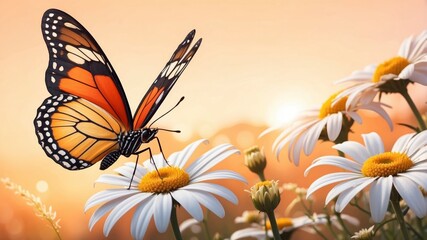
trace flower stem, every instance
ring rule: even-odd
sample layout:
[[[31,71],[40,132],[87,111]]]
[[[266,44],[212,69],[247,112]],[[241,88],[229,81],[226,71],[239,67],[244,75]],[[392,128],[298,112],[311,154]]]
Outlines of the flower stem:
[[[262,172],[256,174],[259,176],[261,183],[262,181],[266,181],[266,179],[263,170]]]
[[[400,226],[400,229],[402,233],[403,237],[403,239],[408,240],[410,240],[411,239],[407,228],[404,219],[403,213],[399,203],[399,195],[396,189],[393,187],[390,200],[391,203],[396,216],[396,218]]]
[[[174,235],[176,240],[183,240],[181,233],[179,229],[179,226],[177,218],[176,209],[176,205],[174,204],[172,208],[170,220]]]
[[[269,211],[265,213],[268,215],[266,216],[268,216],[273,234],[275,240],[281,240],[280,234],[278,228],[275,216],[274,211]]]
[[[400,94],[404,97],[411,109],[416,118],[421,131],[425,130],[427,129],[426,125],[423,120],[421,115],[412,99],[409,94],[406,88],[404,90],[400,91]]]

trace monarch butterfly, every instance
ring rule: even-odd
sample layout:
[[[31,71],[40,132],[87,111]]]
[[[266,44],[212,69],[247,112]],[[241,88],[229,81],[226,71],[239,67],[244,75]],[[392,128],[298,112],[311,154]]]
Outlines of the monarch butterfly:
[[[122,155],[128,157],[133,154],[138,154],[148,149],[152,153],[149,148],[138,151],[141,145],[156,139],[161,150],[160,142],[156,135],[159,129],[146,126],[197,51],[203,39],[198,40],[189,51],[189,47],[195,35],[195,30],[192,30],[178,47],[142,99],[133,117],[124,91],[119,79],[108,59],[98,44],[88,31],[76,20],[65,12],[55,9],[49,9],[44,13],[41,24],[43,37],[47,46],[49,54],[49,61],[45,76],[45,83],[51,96],[45,99],[38,109],[34,124],[39,143],[42,147],[47,156],[66,169],[73,170],[84,169],[101,160],[100,169],[104,170],[110,166]]]

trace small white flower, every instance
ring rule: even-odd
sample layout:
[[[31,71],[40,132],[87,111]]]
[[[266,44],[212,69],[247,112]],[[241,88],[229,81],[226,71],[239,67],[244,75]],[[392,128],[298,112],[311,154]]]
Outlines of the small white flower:
[[[131,224],[131,231],[133,238],[142,239],[152,217],[159,233],[165,232],[169,223],[173,204],[178,204],[182,207],[194,218],[199,221],[203,221],[202,205],[220,217],[224,217],[225,212],[220,202],[213,194],[217,195],[237,205],[237,197],[228,189],[217,184],[205,182],[210,180],[231,179],[247,182],[242,176],[232,171],[224,170],[207,171],[231,155],[240,152],[228,143],[218,146],[203,154],[187,167],[185,166],[189,158],[200,144],[207,140],[199,140],[189,145],[181,151],[171,154],[166,164],[161,154],[153,156],[155,167],[148,159],[143,163],[144,167],[136,164],[136,171],[132,181],[131,188],[127,190],[135,167],[135,162],[127,163],[115,170],[119,175],[104,174],[100,176],[96,182],[119,186],[119,188],[104,190],[92,196],[86,203],[85,211],[99,204],[103,203],[93,214],[89,223],[89,228],[92,229],[94,225],[103,216],[110,212],[104,224],[103,232],[106,237],[112,228],[121,217],[132,208],[136,207]]]
[[[386,213],[390,198],[392,187],[394,187],[403,199],[418,217],[424,217],[427,213],[427,208],[420,187],[427,189],[427,130],[417,134],[407,134],[400,137],[395,143],[391,151],[384,151],[384,145],[379,135],[375,132],[362,135],[364,140],[365,146],[353,141],[347,141],[341,144],[338,144],[332,147],[338,150],[353,158],[353,161],[347,158],[336,156],[326,156],[316,159],[312,164],[305,172],[306,175],[312,168],[323,165],[340,167],[351,172],[341,172],[328,174],[318,179],[312,183],[308,190],[308,197],[319,189],[332,183],[341,182],[332,189],[326,197],[325,204],[327,204],[333,199],[338,196],[335,206],[336,212],[341,212],[356,194],[365,188],[370,184],[370,206],[372,218],[376,222],[382,221]]]
[[[303,216],[294,218],[277,218],[276,221],[281,235],[286,232],[291,232],[298,229],[302,229],[314,225],[321,224],[325,224],[328,222],[326,214],[315,214],[312,219],[307,216]],[[255,238],[259,240],[265,240],[265,230],[263,224],[259,224],[251,227],[242,229],[235,232],[231,235],[230,239],[235,240],[248,237]],[[359,224],[358,220],[353,217],[344,214],[340,216],[345,220],[352,224]],[[269,225],[267,222],[267,233],[269,237],[273,237],[273,234]],[[336,216],[332,216],[330,220],[334,223],[337,221]]]
[[[273,144],[273,148],[276,152],[276,157],[279,158],[280,153],[284,147],[288,146],[288,156],[289,160],[294,162],[295,166],[299,164],[300,154],[302,150],[306,156],[311,154],[314,149],[316,143],[319,139],[333,141],[337,139],[344,128],[350,128],[353,120],[360,124],[362,123],[362,118],[356,111],[363,109],[374,111],[387,121],[390,128],[392,128],[392,121],[386,112],[382,107],[381,103],[372,101],[374,96],[370,98],[366,97],[355,98],[350,101],[345,97],[336,99],[339,92],[330,96],[328,100],[324,102],[321,108],[306,112],[306,114],[295,121],[296,123],[282,132],[276,139]],[[271,131],[271,129],[267,129],[261,136]]]
[[[403,41],[398,52],[397,57],[392,58],[381,64],[377,65],[369,65],[362,70],[353,72],[350,76],[336,82],[337,83],[344,83],[351,82],[355,84],[342,92],[338,97],[347,96],[351,99],[360,93],[365,92],[374,92],[375,95],[378,91],[387,93],[388,89],[382,89],[388,82],[402,80],[409,80],[423,85],[427,85],[427,31],[425,31],[415,37],[411,36]]]

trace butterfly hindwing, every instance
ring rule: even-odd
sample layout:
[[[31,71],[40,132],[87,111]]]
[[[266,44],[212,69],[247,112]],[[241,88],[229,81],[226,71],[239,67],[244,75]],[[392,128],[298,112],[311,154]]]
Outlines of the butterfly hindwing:
[[[86,168],[103,159],[110,153],[117,152],[119,148],[118,137],[120,133],[124,131],[125,126],[100,107],[82,98],[67,94],[59,94],[47,98],[39,108],[34,123],[39,142],[46,154],[63,167],[72,170],[76,170]]]
[[[46,73],[46,84],[49,91],[52,95],[57,95],[61,93],[66,93],[83,98],[101,107],[123,123],[128,131],[132,129],[132,119],[130,108],[125,93],[117,75],[113,69],[105,54],[92,36],[79,22],[69,15],[59,10],[51,9],[45,12],[42,19],[42,31],[49,53],[49,63]]]
[[[168,94],[197,51],[201,43],[202,39],[199,39],[189,51],[188,51],[195,34],[195,30],[192,30],[174,52],[172,56],[144,96],[140,103],[134,116],[133,129],[139,129],[144,127],[148,123]]]

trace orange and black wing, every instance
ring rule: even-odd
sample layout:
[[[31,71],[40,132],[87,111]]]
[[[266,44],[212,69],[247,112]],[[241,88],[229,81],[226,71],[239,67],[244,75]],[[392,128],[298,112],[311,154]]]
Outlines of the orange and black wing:
[[[176,82],[191,60],[197,51],[201,43],[202,39],[199,39],[189,51],[188,50],[195,35],[195,30],[192,30],[174,52],[171,58],[144,96],[139,105],[133,119],[133,129],[139,129],[144,127],[150,120],[166,97],[169,92]]]
[[[46,84],[49,92],[53,95],[58,95],[62,93],[67,93],[87,100],[97,105],[102,108],[124,124],[126,130],[131,130],[132,126],[132,119],[130,108],[124,91],[118,77],[109,61],[98,44],[88,31],[76,20],[66,13],[56,9],[49,9],[44,14],[42,20],[42,33],[49,52],[49,63],[46,73]]]
[[[119,154],[119,148],[118,137],[125,127],[122,123],[111,116],[108,112],[96,105],[86,99],[67,94],[60,94],[47,98],[38,109],[34,123],[38,140],[47,155],[63,167],[72,170],[77,170],[86,168],[103,159],[109,154],[115,155]]]

